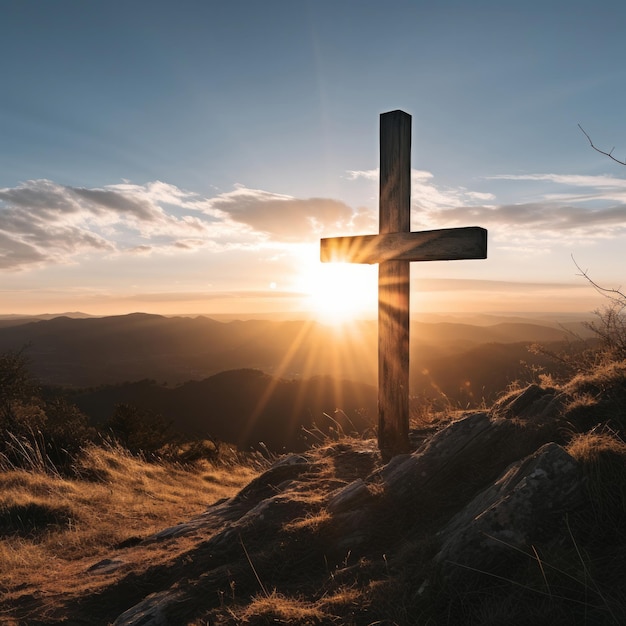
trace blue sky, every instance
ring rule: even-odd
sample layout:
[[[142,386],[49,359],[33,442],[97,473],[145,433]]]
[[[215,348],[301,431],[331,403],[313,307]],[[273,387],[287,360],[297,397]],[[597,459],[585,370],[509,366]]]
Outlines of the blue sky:
[[[626,6],[619,2],[528,2],[274,1],[103,2],[4,0],[0,32],[0,313],[36,313],[81,310],[94,314],[142,311],[169,313],[247,313],[314,308],[350,290],[327,291],[339,270],[318,268],[319,237],[377,232],[378,115],[399,108],[413,114],[413,175],[412,220],[414,229],[479,225],[489,229],[489,260],[413,265],[414,311],[487,311],[590,310],[602,302],[577,273],[571,255],[601,283],[614,288],[622,285],[626,230],[626,169],[593,151],[576,125],[580,123],[599,146],[626,159],[624,36]],[[372,306],[376,296],[373,268],[357,268],[343,280],[358,288],[363,306]]]

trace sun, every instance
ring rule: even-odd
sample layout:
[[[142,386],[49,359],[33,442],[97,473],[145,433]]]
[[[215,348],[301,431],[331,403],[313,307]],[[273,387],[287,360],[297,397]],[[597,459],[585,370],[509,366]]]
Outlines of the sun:
[[[332,324],[342,324],[354,320],[375,317],[377,301],[377,266],[345,263],[322,263],[318,261],[309,265],[299,278],[299,289],[307,295],[307,306],[319,321]]]

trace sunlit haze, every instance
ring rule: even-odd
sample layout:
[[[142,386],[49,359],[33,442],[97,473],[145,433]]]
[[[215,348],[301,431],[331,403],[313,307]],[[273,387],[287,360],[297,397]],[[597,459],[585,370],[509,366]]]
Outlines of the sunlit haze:
[[[412,230],[479,225],[489,230],[488,260],[413,263],[411,312],[590,312],[602,299],[578,273],[574,260],[603,286],[622,287],[626,254],[626,168],[594,151],[576,124],[581,124],[597,145],[624,161],[626,150],[623,104],[626,88],[623,40],[626,6],[616,2],[539,2],[313,1],[224,2],[139,0],[132,2],[7,2],[2,7],[0,59],[4,87],[0,110],[0,314],[36,314],[80,311],[94,315],[148,313],[310,317],[333,323],[376,316],[377,266],[322,265],[319,260],[319,238],[378,232],[378,125],[381,112],[400,108],[413,116]]]

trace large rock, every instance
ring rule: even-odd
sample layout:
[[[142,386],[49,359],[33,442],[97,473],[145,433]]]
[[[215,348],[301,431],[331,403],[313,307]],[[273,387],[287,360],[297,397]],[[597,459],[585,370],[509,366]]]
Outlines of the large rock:
[[[400,517],[409,518],[414,522],[435,517],[446,520],[473,498],[475,494],[496,479],[507,466],[536,449],[536,443],[519,424],[511,420],[490,417],[487,413],[479,412],[451,424],[435,434],[414,453],[396,456],[386,465],[363,480],[358,480],[330,495],[327,507],[341,531],[341,545],[352,549],[369,537],[364,519],[375,519],[379,521],[386,516],[397,521]],[[377,514],[372,518],[371,510],[376,510]]]
[[[575,510],[584,503],[580,469],[577,462],[562,447],[550,442],[533,454],[509,467],[495,483],[480,493],[455,516],[438,534],[443,544],[435,559],[447,576],[452,577],[471,571],[479,571],[491,574],[502,573],[510,568],[511,562],[526,554],[532,558],[534,544],[547,542],[563,530],[563,520],[566,514]]]
[[[167,611],[172,605],[183,597],[182,593],[167,589],[161,592],[150,594],[139,603],[126,611],[113,622],[113,626],[167,626],[172,623],[167,616]]]

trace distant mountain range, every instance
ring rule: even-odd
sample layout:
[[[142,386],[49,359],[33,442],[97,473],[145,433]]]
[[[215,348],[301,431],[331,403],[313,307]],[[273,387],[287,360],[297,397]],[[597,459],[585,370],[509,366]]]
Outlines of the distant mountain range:
[[[343,429],[361,431],[376,424],[377,346],[377,324],[369,320],[338,329],[312,322],[254,320],[222,322],[205,317],[167,317],[139,313],[121,316],[72,318],[68,316],[0,325],[0,352],[24,349],[31,371],[43,385],[70,388],[74,402],[97,423],[112,415],[116,403],[129,403],[158,413],[174,423],[176,430],[192,435],[208,434],[244,447],[263,441],[274,450],[301,448],[314,423],[322,428],[335,425],[325,414],[341,421]],[[528,381],[542,367],[552,371],[558,366],[543,355],[529,352],[528,345],[535,342],[558,349],[568,335],[562,327],[522,320],[481,325],[452,322],[414,322],[411,327],[411,393],[415,403],[446,399],[456,408],[472,408],[491,401],[514,380]]]
[[[45,383],[77,387],[133,381],[149,378],[170,384],[178,384],[190,380],[199,380],[225,370],[241,368],[253,368],[291,378],[307,375],[338,373],[327,365],[330,357],[343,350],[324,326],[303,322],[234,321],[225,324],[205,317],[190,318],[180,317],[171,318],[145,314],[82,319],[63,317],[0,328],[0,350],[27,348],[26,352],[35,375]],[[364,378],[360,367],[356,379]]]
[[[25,348],[33,372],[43,383],[77,387],[85,387],[148,379],[175,385],[191,380],[200,380],[226,370],[252,368],[287,379],[325,375],[376,384],[377,327],[375,322],[356,322],[348,328],[340,329],[306,321],[281,322],[262,320],[219,322],[206,317],[168,317],[137,313],[128,315],[97,318],[79,318],[61,317],[0,327],[0,352]],[[412,382],[417,383],[427,369],[430,373],[456,370],[469,360],[465,376],[471,375],[480,365],[480,358],[494,359],[494,347],[485,351],[480,347],[491,344],[509,345],[536,342],[548,344],[565,340],[564,329],[528,322],[502,322],[487,327],[451,322],[433,323],[413,322],[411,329],[411,346]],[[519,355],[519,347],[503,350]]]

